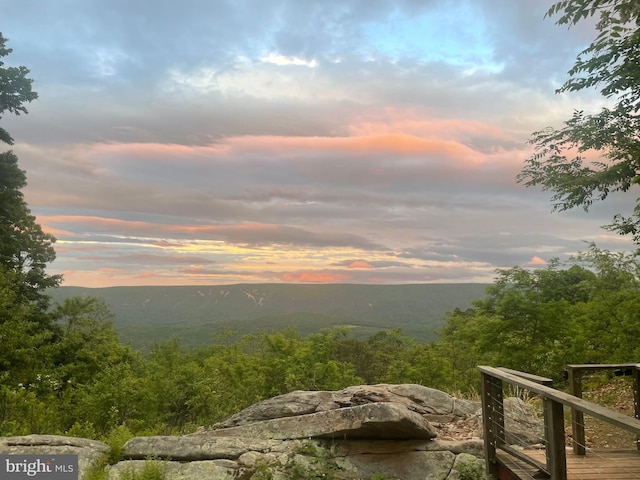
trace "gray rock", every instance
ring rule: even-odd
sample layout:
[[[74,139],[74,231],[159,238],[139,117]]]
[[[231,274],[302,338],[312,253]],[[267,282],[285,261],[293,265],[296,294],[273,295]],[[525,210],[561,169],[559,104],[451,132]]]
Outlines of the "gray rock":
[[[216,428],[226,428],[245,425],[259,421],[303,415],[373,403],[391,402],[402,405],[415,412],[425,415],[452,415],[463,418],[475,413],[480,407],[480,403],[463,400],[458,400],[441,391],[420,385],[412,384],[391,385],[387,384],[352,386],[339,391],[297,391],[282,395],[260,402],[249,407],[218,424]]]
[[[370,478],[375,475],[383,475],[390,478],[405,480],[436,480],[446,479],[453,466],[456,457],[452,452],[440,451],[433,452],[423,451],[390,454],[384,453],[348,456],[348,463],[345,467],[353,478]]]
[[[544,443],[544,425],[543,420],[533,413],[531,409],[519,398],[515,397],[508,397],[503,400],[505,431],[505,440],[507,444],[525,448],[535,444]],[[479,431],[482,432],[482,414],[480,410],[475,416]]]
[[[402,405],[391,403],[375,403],[286,418],[280,418],[258,422],[242,426],[211,431],[207,435],[276,439],[325,438],[341,439],[346,438],[414,439],[428,439],[435,438],[436,434],[428,421],[419,414],[412,411]]]
[[[441,391],[420,385],[412,384],[401,384],[399,385],[386,385],[387,389],[396,396],[401,397],[401,403],[412,403],[422,408],[426,413],[437,414],[449,414],[453,413],[454,401],[453,397]]]
[[[334,400],[334,393],[326,391],[295,391],[268,399],[250,406],[217,425],[218,428],[225,428],[244,425],[255,422],[277,418],[289,417],[314,413],[339,408],[338,404]]]
[[[542,420],[536,416],[526,404],[520,398],[512,397],[508,397],[503,400],[505,417],[505,430],[506,442],[511,445],[515,445],[523,447],[527,447],[533,444],[544,443],[544,425]]]
[[[345,457],[352,455],[377,454],[387,453],[390,454],[402,453],[414,451],[448,451],[456,454],[465,453],[480,457],[483,457],[483,442],[479,439],[474,440],[452,441],[443,441],[436,439],[434,440],[407,440],[403,441],[383,440],[363,440],[335,441],[334,443],[337,455]]]
[[[281,447],[282,441],[247,437],[242,438],[230,436],[226,437],[217,437],[207,434],[194,434],[187,436],[153,436],[133,438],[126,442],[123,449],[123,457],[127,459],[137,459],[142,460],[151,456],[165,459],[185,461],[224,459],[236,459],[248,451],[265,452],[276,450]]]
[[[452,410],[453,415],[459,417],[464,418],[468,418],[474,415],[481,410],[481,402],[477,401],[473,401],[464,399],[458,399],[454,398],[453,411]]]
[[[54,435],[29,435],[25,436],[0,437],[0,454],[49,454],[53,455],[62,454],[78,455],[79,478],[83,479],[90,467],[101,462],[109,452],[109,447],[102,442],[87,439]]]

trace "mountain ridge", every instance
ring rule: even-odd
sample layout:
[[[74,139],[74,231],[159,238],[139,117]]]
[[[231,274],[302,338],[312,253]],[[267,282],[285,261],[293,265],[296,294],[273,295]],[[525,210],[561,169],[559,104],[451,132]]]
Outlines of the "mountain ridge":
[[[293,327],[305,334],[340,325],[348,325],[355,336],[366,336],[377,331],[398,328],[419,340],[430,340],[436,337],[434,330],[444,324],[446,313],[456,308],[467,308],[472,300],[484,297],[487,284],[474,283],[379,285],[357,284],[242,284],[199,286],[128,286],[99,288],[64,286],[47,292],[54,302],[60,303],[71,296],[92,296],[103,298],[116,317],[115,325],[122,338],[137,347],[175,337],[192,346],[206,344],[220,330],[232,330],[240,334],[262,331],[270,331]]]

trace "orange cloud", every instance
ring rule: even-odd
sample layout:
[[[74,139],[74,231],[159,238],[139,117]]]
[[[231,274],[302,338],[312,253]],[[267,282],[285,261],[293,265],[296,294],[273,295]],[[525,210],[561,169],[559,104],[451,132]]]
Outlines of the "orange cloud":
[[[134,278],[142,279],[151,278],[156,276],[157,275],[151,272],[144,272],[146,273],[139,274],[134,276]]]
[[[302,152],[351,152],[377,154],[382,153],[425,154],[438,152],[457,157],[463,155],[478,155],[475,151],[456,141],[446,140],[439,138],[425,138],[404,133],[395,132],[373,135],[334,137],[289,137],[267,136],[249,136],[230,138],[228,142],[234,153],[239,154],[256,151],[263,153],[267,152],[282,157],[297,155]]]
[[[348,267],[348,268],[353,269],[370,269],[374,267],[369,263],[363,260],[359,260],[352,262]]]
[[[65,230],[56,228],[46,223],[46,217],[38,216],[37,220],[41,227],[43,232],[52,235],[57,238],[61,238],[63,237],[67,238],[77,236],[72,232]]]
[[[391,130],[371,126],[360,129],[357,135],[336,137],[309,137],[275,136],[271,135],[231,137],[227,138],[225,142],[211,146],[195,146],[152,144],[112,144],[96,146],[89,156],[105,154],[114,157],[131,156],[156,162],[163,158],[171,162],[176,158],[217,158],[221,160],[229,159],[245,153],[257,152],[268,153],[282,157],[297,155],[301,152],[317,151],[326,152],[385,153],[420,154],[439,152],[450,156],[477,155],[475,151],[459,142],[450,135],[444,135],[445,129],[435,132],[425,127],[421,133],[408,133],[400,128]],[[480,133],[491,127],[478,124],[475,129]],[[466,128],[473,130],[471,125]]]
[[[390,107],[381,109],[377,108],[371,109],[362,115],[355,118],[353,123],[349,127],[349,132],[353,135],[359,136],[387,134],[401,132],[422,137],[455,139],[472,135],[482,135],[506,140],[513,139],[501,127],[483,122],[469,119],[441,118],[437,117],[432,113],[424,109],[406,108],[396,108]]]
[[[353,278],[346,274],[337,272],[317,271],[305,271],[301,272],[291,272],[282,274],[278,277],[283,281],[289,283],[336,283],[349,281]]]
[[[547,264],[547,262],[545,260],[538,256],[535,256],[531,258],[527,264],[529,266],[542,266]]]
[[[59,215],[45,217],[49,223],[85,224],[102,231],[116,231],[157,233],[181,233],[196,234],[222,232],[277,232],[281,227],[270,224],[251,223],[216,225],[175,225],[150,222],[125,220],[113,218],[108,218],[92,216],[74,216]],[[154,245],[165,246],[180,246],[163,240],[154,242]]]

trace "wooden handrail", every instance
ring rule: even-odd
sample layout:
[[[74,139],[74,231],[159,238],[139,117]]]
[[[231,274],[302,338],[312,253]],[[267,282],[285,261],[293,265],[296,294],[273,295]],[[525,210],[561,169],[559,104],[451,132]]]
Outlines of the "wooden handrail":
[[[553,379],[536,375],[502,367],[496,367],[501,371],[515,375],[537,383],[551,387],[553,383]]]
[[[496,368],[488,366],[479,366],[478,368],[481,372],[486,373],[494,377],[531,391],[545,398],[551,399],[569,407],[574,408],[606,422],[640,435],[640,420],[619,413],[608,409],[599,405],[549,387],[535,383],[518,376],[508,373]]]
[[[544,401],[546,451],[547,461],[544,470],[553,480],[567,480],[564,429],[563,406],[567,406],[578,412],[584,413],[634,433],[640,437],[640,420],[607,409],[596,404],[530,380],[517,372],[513,373],[507,369],[503,369],[486,366],[477,366],[482,374],[482,404],[484,439],[486,464],[489,473],[497,476],[498,470],[496,449],[500,448],[507,451],[511,450],[504,443],[504,417],[502,399],[502,381],[528,390],[539,395]]]

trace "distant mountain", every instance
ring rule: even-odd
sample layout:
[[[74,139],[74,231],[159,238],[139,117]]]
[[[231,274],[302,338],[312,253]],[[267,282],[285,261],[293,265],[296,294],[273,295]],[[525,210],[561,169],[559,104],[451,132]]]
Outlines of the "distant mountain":
[[[318,331],[323,328],[341,325],[349,326],[356,337],[365,337],[380,330],[400,328],[408,335],[422,341],[435,339],[437,335],[435,331],[444,324],[446,313],[456,308],[468,308],[471,300],[483,298],[487,284],[356,285],[352,284],[332,284],[312,285],[290,284],[240,284],[221,286],[167,286],[91,288],[62,286],[48,292],[56,303],[72,296],[93,296],[103,298],[116,316],[116,326],[123,340],[139,348],[174,337],[191,346],[210,344],[214,335],[226,329],[235,331],[239,335],[252,332],[280,330],[287,327],[294,327],[304,334]]]

